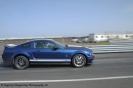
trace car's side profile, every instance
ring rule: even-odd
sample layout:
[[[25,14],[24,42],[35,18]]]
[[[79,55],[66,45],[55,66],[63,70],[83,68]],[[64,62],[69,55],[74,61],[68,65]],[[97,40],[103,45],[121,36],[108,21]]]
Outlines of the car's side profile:
[[[83,47],[78,47],[66,46],[54,40],[50,39],[44,39],[40,40],[33,40],[17,45],[7,45],[3,47],[5,47],[2,55],[3,61],[9,63],[13,63],[14,65],[17,69],[25,69],[32,63],[69,63],[73,65],[75,67],[82,67],[86,65],[90,65],[92,62],[94,58],[94,56],[91,49],[90,49]]]

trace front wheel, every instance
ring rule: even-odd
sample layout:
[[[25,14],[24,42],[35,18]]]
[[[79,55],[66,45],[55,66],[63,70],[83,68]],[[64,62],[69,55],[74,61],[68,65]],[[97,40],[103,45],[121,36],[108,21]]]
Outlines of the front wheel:
[[[72,62],[73,66],[79,68],[85,66],[86,62],[86,57],[84,55],[80,54],[76,54],[72,59]]]
[[[14,64],[16,68],[20,70],[28,68],[29,64],[29,63],[28,59],[24,56],[17,56],[15,59],[15,60]]]
[[[87,66],[91,66],[93,64],[90,63],[88,64],[85,65]]]

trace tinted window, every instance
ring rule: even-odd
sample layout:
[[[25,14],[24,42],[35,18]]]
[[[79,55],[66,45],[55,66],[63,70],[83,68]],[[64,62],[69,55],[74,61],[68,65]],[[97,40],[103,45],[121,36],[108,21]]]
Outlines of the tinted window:
[[[66,46],[56,41],[54,41],[55,43],[62,47],[64,47]]]
[[[35,48],[52,48],[56,46],[56,45],[50,42],[46,41],[39,41],[34,43]]]
[[[24,48],[30,48],[30,43],[25,43],[27,44],[22,44],[21,47]]]

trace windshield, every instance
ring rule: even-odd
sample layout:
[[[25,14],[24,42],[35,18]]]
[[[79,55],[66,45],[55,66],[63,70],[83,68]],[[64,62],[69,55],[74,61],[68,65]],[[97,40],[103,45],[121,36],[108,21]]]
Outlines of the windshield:
[[[65,46],[65,45],[54,40],[55,43],[64,48]]]

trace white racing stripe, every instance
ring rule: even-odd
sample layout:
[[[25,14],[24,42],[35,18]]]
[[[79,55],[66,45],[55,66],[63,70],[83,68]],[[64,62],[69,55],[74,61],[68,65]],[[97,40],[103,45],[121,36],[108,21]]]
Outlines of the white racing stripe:
[[[59,80],[26,80],[18,81],[20,80],[16,81],[0,81],[0,83],[31,83],[44,82],[70,82],[83,81],[91,81],[104,80],[118,79],[120,79],[133,78],[133,76],[119,76],[115,77],[109,77],[97,78],[93,78],[79,79],[73,79]]]

